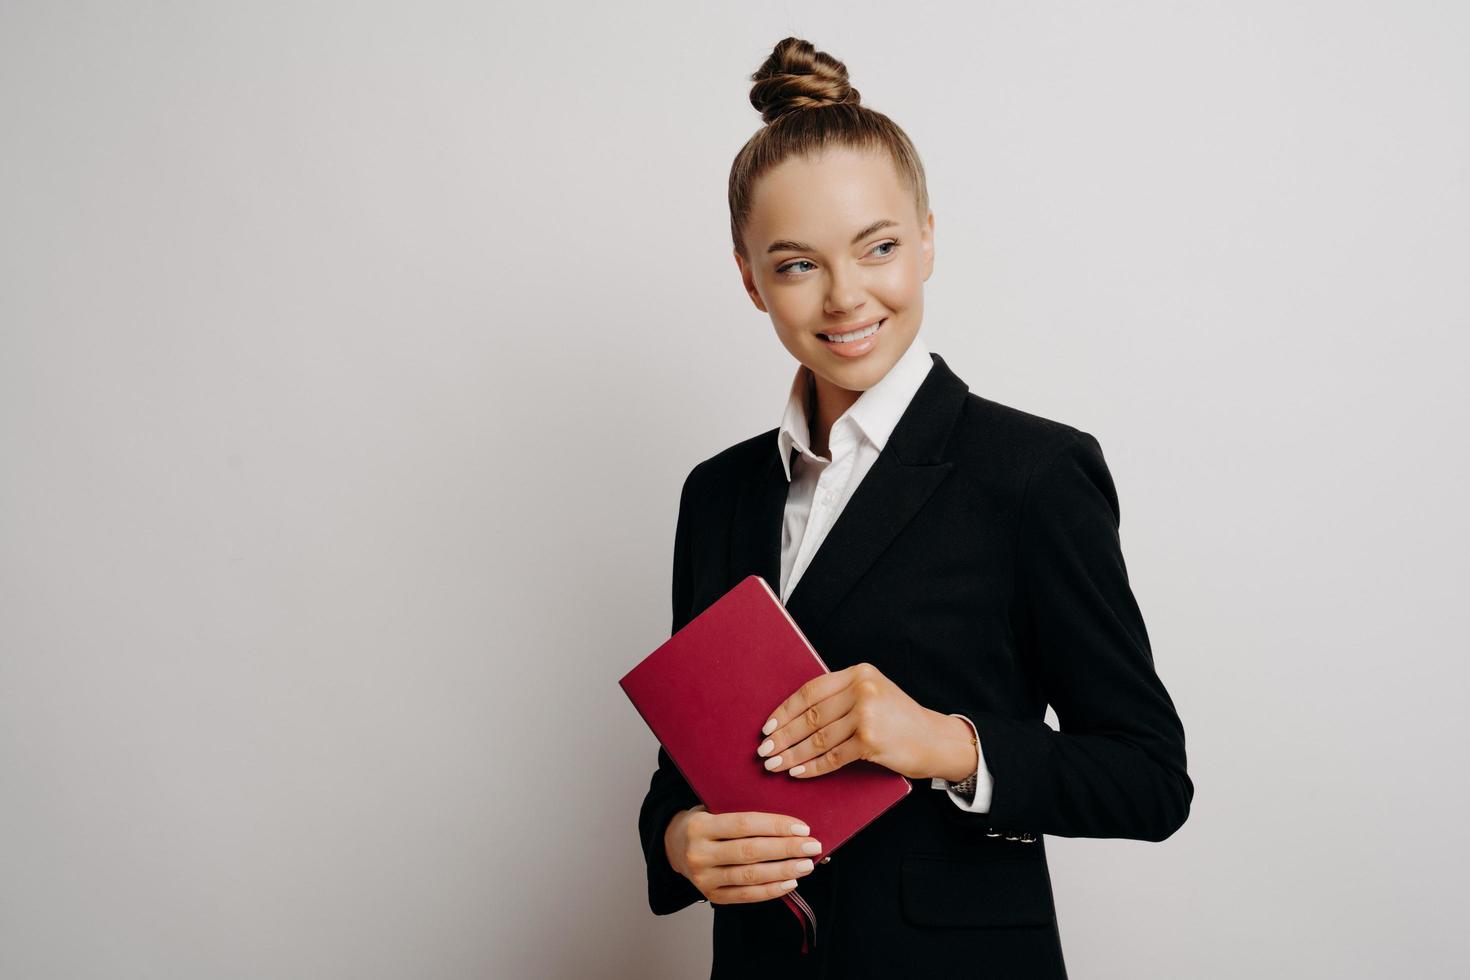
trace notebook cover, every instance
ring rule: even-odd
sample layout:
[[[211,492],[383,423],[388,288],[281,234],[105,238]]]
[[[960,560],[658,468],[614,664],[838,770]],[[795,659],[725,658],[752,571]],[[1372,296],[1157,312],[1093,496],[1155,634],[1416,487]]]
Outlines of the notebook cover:
[[[805,682],[829,670],[762,576],[751,574],[698,615],[620,679],[619,684],[709,812],[759,811],[788,814],[807,823],[824,850],[814,860],[827,856],[913,790],[909,778],[865,759],[851,762],[830,773],[804,779],[768,771],[756,750],[765,737],[760,731],[775,709]]]

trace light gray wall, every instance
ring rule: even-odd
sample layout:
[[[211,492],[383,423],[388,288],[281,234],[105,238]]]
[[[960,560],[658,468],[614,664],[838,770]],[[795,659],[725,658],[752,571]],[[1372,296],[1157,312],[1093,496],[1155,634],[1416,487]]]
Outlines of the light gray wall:
[[[1466,870],[1466,342],[1470,256],[1470,16],[1460,4],[1287,2],[953,4],[5,3],[0,9],[0,970],[4,978],[259,978],[694,977],[708,971],[709,908],[651,916],[634,826],[656,747],[615,680],[667,636],[673,523],[681,478],[696,461],[776,423],[794,364],[740,289],[727,238],[725,180],[732,155],[760,122],[746,101],[749,72],[790,32],[846,59],[864,99],[907,127],[930,173],[938,245],[924,337],[979,394],[1090,430],[1102,442],[1121,495],[1125,554],[1163,676],[1184,718],[1197,797],[1187,825],[1166,843],[1051,839],[1049,846],[1067,962],[1077,978],[1462,977],[1470,966],[1462,914]]]

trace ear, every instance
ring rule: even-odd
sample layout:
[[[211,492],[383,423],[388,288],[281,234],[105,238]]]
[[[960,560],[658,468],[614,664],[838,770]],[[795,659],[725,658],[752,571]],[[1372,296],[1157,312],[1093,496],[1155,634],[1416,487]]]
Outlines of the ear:
[[[931,208],[927,214],[925,221],[920,225],[922,260],[922,279],[927,282],[932,273],[934,257],[934,213]]]
[[[731,249],[737,263],[745,290],[756,307],[764,313],[768,311],[755,285],[753,275],[753,269],[740,254],[737,250]]]

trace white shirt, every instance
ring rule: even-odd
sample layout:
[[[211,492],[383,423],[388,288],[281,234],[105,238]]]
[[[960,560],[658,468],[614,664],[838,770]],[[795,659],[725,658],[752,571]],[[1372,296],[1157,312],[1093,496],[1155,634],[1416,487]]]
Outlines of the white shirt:
[[[875,385],[868,389],[834,422],[828,440],[830,459],[812,453],[806,402],[812,381],[810,369],[799,364],[778,431],[778,444],[789,487],[784,515],[781,552],[780,597],[784,604],[851,496],[880,453],[898,421],[934,364],[926,345],[917,335],[906,352]],[[961,810],[988,813],[994,781],[984,762],[983,749],[977,745],[979,764],[975,797],[969,804],[940,777],[931,778],[931,788],[945,790]],[[966,715],[953,715],[964,719],[975,732],[974,724]]]

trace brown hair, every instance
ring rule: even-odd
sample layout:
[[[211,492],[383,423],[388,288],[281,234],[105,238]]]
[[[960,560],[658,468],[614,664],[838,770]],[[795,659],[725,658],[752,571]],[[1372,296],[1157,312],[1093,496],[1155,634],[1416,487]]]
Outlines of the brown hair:
[[[840,146],[860,151],[887,150],[901,179],[913,191],[917,215],[922,223],[929,208],[926,179],[919,154],[903,130],[886,115],[861,105],[859,92],[849,84],[846,65],[804,40],[790,36],[780,41],[753,76],[750,100],[766,124],[747,141],[735,158],[730,171],[728,190],[732,238],[737,252],[748,260],[742,233],[750,214],[752,193],[760,177],[791,156],[813,157],[829,146]]]

